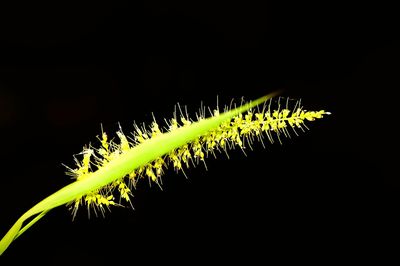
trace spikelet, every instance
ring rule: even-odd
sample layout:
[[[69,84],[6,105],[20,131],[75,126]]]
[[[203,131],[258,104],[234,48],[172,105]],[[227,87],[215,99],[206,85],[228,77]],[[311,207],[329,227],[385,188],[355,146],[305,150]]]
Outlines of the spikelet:
[[[263,143],[265,137],[271,144],[277,139],[281,144],[281,136],[290,137],[292,132],[298,136],[297,130],[305,131],[307,129],[306,122],[322,118],[330,113],[323,110],[319,111],[307,111],[302,108],[300,101],[296,101],[294,107],[289,107],[289,99],[286,99],[286,104],[283,109],[281,105],[282,97],[276,101],[272,99],[265,103],[262,109],[250,109],[247,113],[238,115],[211,131],[157,159],[137,169],[126,176],[113,182],[106,186],[78,198],[68,204],[74,218],[80,206],[86,206],[89,216],[92,208],[97,217],[98,210],[103,214],[111,206],[120,206],[124,203],[131,204],[132,191],[140,179],[148,178],[149,182],[161,186],[161,177],[167,167],[172,167],[178,172],[200,163],[205,163],[205,159],[212,153],[215,157],[216,152],[228,151],[238,147],[243,150],[252,145],[257,140]],[[89,173],[104,167],[109,163],[134,147],[145,141],[165,132],[170,132],[189,125],[193,122],[187,115],[181,112],[179,119],[174,113],[174,118],[166,121],[166,127],[163,131],[155,120],[148,128],[134,124],[134,131],[129,138],[124,134],[121,128],[117,133],[118,141],[110,140],[104,131],[99,139],[99,148],[85,147],[81,153],[81,161],[75,158],[76,168],[68,168],[68,174],[78,181],[84,179]],[[198,121],[205,118],[205,109],[203,108],[196,116]],[[212,116],[219,116],[219,109],[210,112]],[[271,109],[272,105],[277,105],[277,109]],[[225,111],[230,108],[225,107]]]

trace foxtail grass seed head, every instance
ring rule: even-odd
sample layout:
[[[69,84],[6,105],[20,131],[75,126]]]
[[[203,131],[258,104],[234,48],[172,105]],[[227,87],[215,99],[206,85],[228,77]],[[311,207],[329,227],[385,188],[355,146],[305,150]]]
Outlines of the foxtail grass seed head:
[[[290,137],[292,133],[298,136],[298,130],[304,131],[308,129],[306,123],[322,118],[330,113],[323,110],[317,111],[310,111],[303,109],[299,100],[293,104],[289,104],[290,100],[286,99],[282,107],[283,97],[277,100],[271,99],[261,108],[252,108],[243,114],[239,114],[214,129],[186,144],[140,167],[123,177],[101,188],[79,197],[67,204],[72,212],[74,218],[79,208],[85,206],[90,217],[91,210],[97,215],[99,211],[102,215],[113,206],[121,206],[127,203],[131,205],[132,191],[139,180],[147,178],[150,184],[154,183],[161,187],[161,178],[167,168],[171,167],[178,172],[182,172],[191,166],[195,166],[201,162],[205,164],[205,160],[211,153],[214,157],[217,151],[227,153],[237,147],[243,150],[252,146],[256,139],[264,144],[265,137],[271,144],[276,140],[281,141],[281,136]],[[115,141],[109,139],[108,135],[104,131],[98,138],[99,142],[97,147],[84,147],[82,152],[78,154],[79,159],[75,158],[75,167],[69,168],[67,173],[78,181],[83,179],[90,173],[105,167],[111,162],[117,159],[134,147],[165,132],[171,132],[206,118],[206,113],[203,109],[195,115],[195,121],[188,117],[187,112],[174,113],[174,118],[166,119],[163,127],[155,120],[147,127],[134,124],[134,130],[129,135],[125,135],[121,129],[116,133],[117,137]],[[219,108],[210,111],[210,116],[219,116]],[[230,108],[225,107],[225,112]]]
[[[171,168],[178,172],[185,174],[184,170],[201,163],[205,165],[205,159],[211,155],[215,158],[217,153],[224,152],[227,156],[229,150],[239,148],[244,151],[259,141],[264,147],[264,139],[273,144],[277,140],[281,143],[282,137],[290,137],[293,133],[298,136],[298,131],[308,130],[307,123],[322,118],[330,113],[323,110],[317,111],[309,111],[304,109],[299,101],[284,100],[280,97],[276,100],[270,98],[277,96],[278,91],[234,108],[225,107],[221,114],[219,108],[210,111],[206,118],[206,110],[203,106],[195,116],[189,117],[187,110],[179,108],[179,113],[175,112],[172,118],[166,120],[162,125],[155,120],[148,126],[134,124],[132,133],[125,134],[120,127],[115,136],[111,138],[103,129],[96,145],[85,146],[81,152],[75,156],[75,166],[67,168],[67,174],[74,178],[73,182],[50,195],[32,207],[19,218],[0,241],[0,255],[8,248],[10,244],[52,209],[67,203],[74,219],[79,209],[85,208],[90,218],[91,213],[104,215],[111,207],[116,206],[132,205],[132,193],[138,181],[146,178],[150,184],[162,185],[161,178],[167,168]]]

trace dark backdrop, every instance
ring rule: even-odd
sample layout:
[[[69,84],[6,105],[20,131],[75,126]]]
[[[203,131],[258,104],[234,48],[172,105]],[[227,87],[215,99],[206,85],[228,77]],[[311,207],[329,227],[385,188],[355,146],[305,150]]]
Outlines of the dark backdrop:
[[[95,143],[101,124],[111,136],[118,128],[118,121],[126,132],[132,131],[132,122],[151,122],[151,111],[160,119],[172,117],[174,103],[188,104],[194,114],[201,102],[215,107],[217,94],[222,105],[233,98],[253,99],[278,89],[284,89],[284,96],[303,100],[306,109],[328,109],[333,115],[310,125],[310,132],[263,149],[260,144],[246,157],[239,151],[232,151],[229,158],[207,159],[208,172],[201,166],[186,171],[188,178],[169,170],[165,176],[163,190],[143,182],[134,193],[134,210],[114,208],[106,217],[88,220],[83,210],[74,222],[66,207],[55,209],[11,245],[2,258],[44,260],[66,265],[86,261],[124,260],[132,263],[171,262],[212,262],[253,264],[257,261],[290,260],[341,260],[349,256],[354,260],[376,257],[374,237],[383,229],[377,222],[383,219],[374,212],[379,205],[382,183],[393,214],[399,201],[400,182],[393,172],[397,160],[391,155],[397,144],[395,92],[398,88],[399,41],[394,7],[353,2],[315,3],[239,3],[148,1],[139,5],[98,1],[92,4],[53,3],[4,6],[0,7],[0,109],[1,167],[0,236],[4,234],[21,214],[40,200],[70,182],[61,163],[73,165],[73,154],[79,153],[85,144]]]

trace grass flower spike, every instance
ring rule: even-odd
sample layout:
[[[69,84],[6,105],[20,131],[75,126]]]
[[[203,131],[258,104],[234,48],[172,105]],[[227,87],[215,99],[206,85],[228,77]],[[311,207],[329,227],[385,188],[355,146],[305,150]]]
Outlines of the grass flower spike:
[[[190,118],[186,111],[177,113],[162,126],[154,120],[149,127],[134,125],[134,133],[126,134],[120,129],[116,134],[116,138],[112,139],[104,131],[98,139],[97,148],[91,145],[84,147],[82,152],[75,159],[75,167],[67,167],[67,172],[75,181],[49,196],[37,204],[20,217],[0,242],[0,255],[4,252],[12,242],[49,211],[58,206],[66,204],[72,212],[74,218],[80,208],[85,208],[89,216],[93,213],[97,216],[100,212],[103,216],[107,210],[114,206],[131,205],[132,193],[138,181],[146,178],[150,184],[162,185],[162,177],[165,171],[169,167],[184,173],[184,169],[194,166],[200,163],[205,164],[205,160],[210,154],[214,155],[218,152],[227,152],[232,149],[237,148],[244,150],[258,140],[264,145],[264,138],[272,143],[276,140],[281,141],[281,136],[290,137],[292,133],[298,135],[298,130],[305,131],[307,121],[313,121],[320,118],[329,113],[323,110],[319,111],[305,111],[298,101],[291,107],[288,99],[282,103],[281,97],[277,100],[271,99],[277,93],[273,93],[233,109],[226,107],[222,114],[218,108],[210,112],[210,116],[206,119],[206,111],[203,107],[195,119]]]

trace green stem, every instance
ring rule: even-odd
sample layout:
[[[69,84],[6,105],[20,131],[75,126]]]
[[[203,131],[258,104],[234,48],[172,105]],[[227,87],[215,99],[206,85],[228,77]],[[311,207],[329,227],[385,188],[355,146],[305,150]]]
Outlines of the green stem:
[[[18,238],[21,235],[34,224],[39,220],[46,214],[51,210],[46,210],[44,211],[39,214],[26,225],[21,229],[20,229],[18,233],[15,237],[14,240]]]

